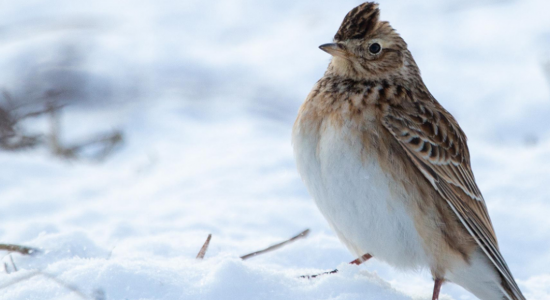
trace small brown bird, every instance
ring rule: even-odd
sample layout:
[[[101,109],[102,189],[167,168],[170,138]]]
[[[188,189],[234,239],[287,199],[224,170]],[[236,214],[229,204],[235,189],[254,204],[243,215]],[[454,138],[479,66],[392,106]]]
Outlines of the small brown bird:
[[[449,281],[460,285],[481,299],[501,299],[516,300],[525,299],[501,254],[485,202],[476,184],[470,165],[470,157],[465,135],[453,116],[438,103],[423,83],[419,70],[405,42],[388,23],[379,21],[379,9],[376,3],[365,3],[349,11],[332,42],[319,47],[333,56],[325,74],[316,84],[301,107],[293,129],[293,143],[298,169],[308,189],[320,210],[340,239],[352,253],[363,260],[374,257],[401,269],[429,268],[434,279],[433,299],[438,299],[442,282]]]

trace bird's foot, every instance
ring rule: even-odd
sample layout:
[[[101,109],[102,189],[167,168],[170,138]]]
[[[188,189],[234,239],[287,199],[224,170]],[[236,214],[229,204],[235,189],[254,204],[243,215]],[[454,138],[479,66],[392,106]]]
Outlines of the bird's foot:
[[[367,254],[364,255],[350,262],[350,264],[352,264],[359,265],[368,260],[373,257],[371,256],[373,255]],[[313,275],[302,275],[298,277],[302,278],[306,278],[310,279],[311,278],[315,278],[322,275],[331,274],[337,273],[338,271],[339,270],[335,269],[334,270]]]

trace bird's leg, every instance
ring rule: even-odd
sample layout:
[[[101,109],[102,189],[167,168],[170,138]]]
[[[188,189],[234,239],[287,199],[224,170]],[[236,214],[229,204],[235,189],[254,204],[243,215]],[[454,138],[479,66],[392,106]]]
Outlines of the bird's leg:
[[[364,255],[350,262],[350,264],[352,264],[359,265],[368,260],[373,257],[371,256],[373,255],[367,254]],[[299,277],[302,278],[315,278],[321,275],[329,274],[333,274],[338,272],[338,269],[334,269],[334,270],[313,275],[303,275]]]
[[[360,257],[356,259],[349,263],[352,264],[359,265],[368,260],[373,256],[367,253]]]
[[[442,285],[444,281],[444,279],[436,278],[434,281],[434,287],[432,300],[437,300],[439,299],[439,295],[441,288]]]

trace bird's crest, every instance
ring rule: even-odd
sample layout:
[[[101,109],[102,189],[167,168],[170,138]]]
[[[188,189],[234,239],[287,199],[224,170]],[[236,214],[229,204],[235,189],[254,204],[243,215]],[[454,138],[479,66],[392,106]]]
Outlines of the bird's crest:
[[[334,37],[334,41],[343,41],[351,39],[359,39],[364,38],[375,29],[379,19],[379,11],[378,4],[373,2],[366,2],[351,10],[344,19],[340,28]]]

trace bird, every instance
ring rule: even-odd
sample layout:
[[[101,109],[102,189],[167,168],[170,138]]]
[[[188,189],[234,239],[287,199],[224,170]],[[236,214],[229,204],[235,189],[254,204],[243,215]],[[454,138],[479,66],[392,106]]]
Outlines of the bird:
[[[378,3],[366,2],[349,11],[331,42],[319,47],[332,56],[326,72],[314,86],[300,108],[292,130],[292,144],[298,172],[320,211],[340,240],[357,259],[353,263],[360,263],[372,257],[401,270],[429,269],[434,281],[432,300],[438,299],[443,283],[450,282],[460,285],[480,299],[524,300],[525,299],[501,253],[485,201],[476,183],[471,166],[466,136],[454,117],[435,99],[422,80],[420,71],[405,41],[387,21],[380,21],[380,9]]]

